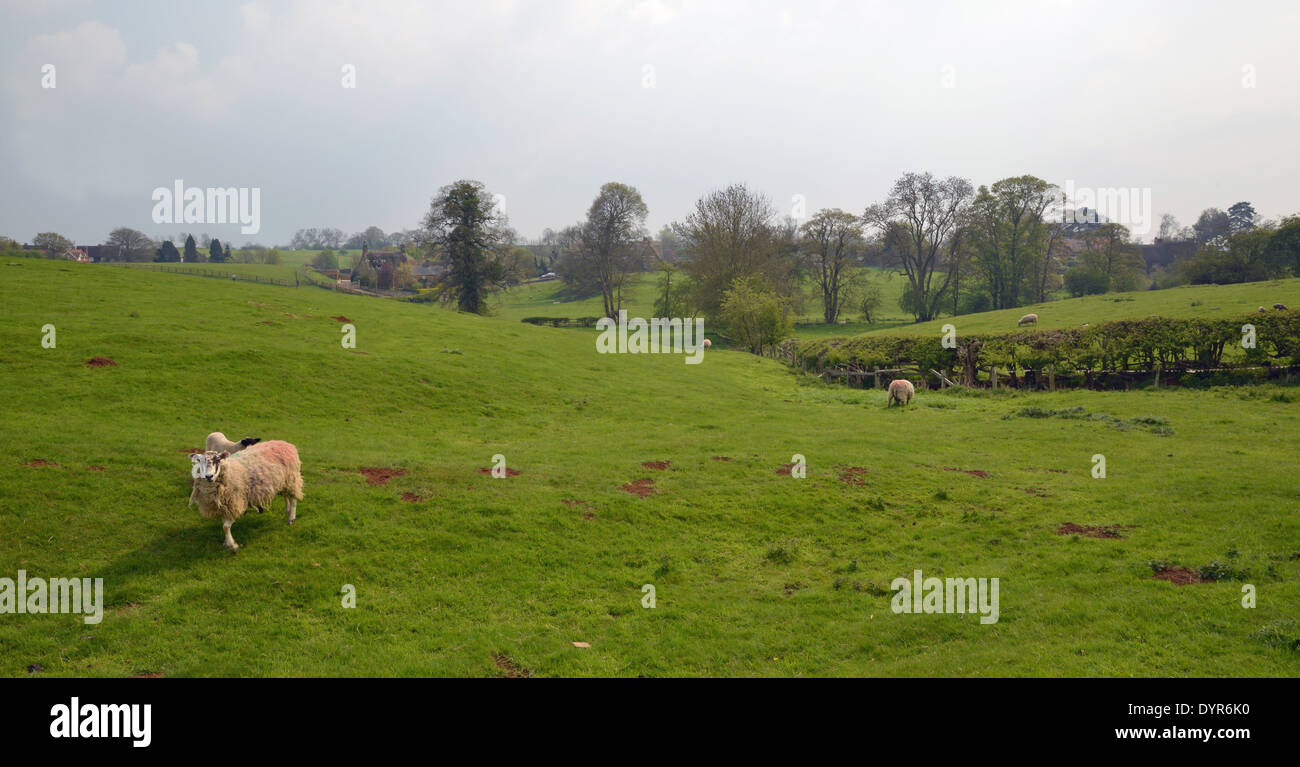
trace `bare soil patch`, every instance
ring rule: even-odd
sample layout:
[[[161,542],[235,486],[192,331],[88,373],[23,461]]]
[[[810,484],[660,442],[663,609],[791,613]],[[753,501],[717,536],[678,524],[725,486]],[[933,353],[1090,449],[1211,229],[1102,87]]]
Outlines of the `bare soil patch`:
[[[1070,523],[1066,523],[1058,527],[1057,535],[1075,535],[1103,539],[1119,539],[1125,537],[1119,533],[1124,529],[1129,529],[1134,526],[1109,525],[1101,526],[1087,526]]]
[[[24,463],[23,466],[36,468],[37,467],[56,467],[61,468],[61,464],[55,462],[42,459],[34,459]]]
[[[532,671],[521,666],[507,655],[498,653],[493,656],[493,660],[496,666],[505,672],[504,676],[507,678],[531,678],[533,674]]]
[[[784,464],[776,470],[777,474],[785,476],[789,476],[791,475],[794,464],[788,463]]]
[[[95,465],[91,465],[87,467],[87,471],[96,472],[104,472],[106,471],[105,467]]]
[[[398,468],[362,467],[357,471],[365,476],[369,485],[380,485],[384,484],[393,478],[403,476],[407,474],[407,470]]]
[[[982,470],[965,470],[954,467],[942,467],[947,471],[958,472],[981,478],[987,478],[991,475],[989,472]]]
[[[102,357],[95,357],[86,361],[85,365],[93,367],[117,366],[116,362],[110,358]]]
[[[863,478],[868,472],[867,468],[850,466],[851,467],[841,467],[840,472],[840,480],[846,484],[859,485],[864,485],[865,481]]]
[[[1202,578],[1198,573],[1183,567],[1169,567],[1155,573],[1154,578],[1168,581],[1177,585],[1185,585],[1199,583],[1213,582],[1213,579]]]
[[[648,461],[641,464],[644,468],[655,470],[665,470],[669,469],[671,465],[671,461]]]
[[[729,462],[733,460],[731,457],[725,456],[712,456],[709,460],[718,461]]]
[[[341,323],[350,323],[353,321],[345,316],[341,315],[331,316],[331,318],[336,320]]]
[[[412,503],[412,504],[420,502],[422,500],[421,496],[411,492],[407,492],[402,494],[401,499],[402,500],[408,503]]]
[[[520,475],[520,470],[509,468],[505,468],[506,477],[511,477]],[[490,468],[479,468],[477,473],[491,475],[493,470]]]
[[[653,480],[649,479],[640,479],[630,483],[626,484],[621,487],[623,491],[642,497],[657,494],[657,490],[653,487]]]

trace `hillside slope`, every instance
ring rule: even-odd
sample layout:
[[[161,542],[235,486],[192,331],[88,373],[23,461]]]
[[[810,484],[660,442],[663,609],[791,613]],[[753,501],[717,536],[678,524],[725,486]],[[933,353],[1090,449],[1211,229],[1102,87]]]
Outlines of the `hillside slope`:
[[[377,299],[124,269],[23,259],[0,268],[0,385],[7,407],[0,431],[0,576],[103,577],[107,604],[102,624],[87,627],[76,615],[0,616],[0,675],[24,675],[33,663],[53,675],[1134,675],[1298,675],[1300,659],[1281,645],[1300,634],[1291,609],[1300,599],[1300,525],[1289,477],[1297,459],[1300,403],[1283,389],[985,396],[922,392],[909,409],[886,409],[883,392],[824,388],[767,359],[714,350],[697,366],[676,355],[598,355],[591,335]],[[187,508],[190,450],[210,431],[294,441],[302,455],[306,490],[295,526],[284,526],[283,504],[235,523],[238,556],[222,549],[220,526]],[[928,576],[1001,578],[1000,621],[981,626],[977,615],[897,615],[890,611],[889,582],[920,568]],[[1197,569],[1217,561],[1259,588],[1258,608],[1242,609],[1240,580],[1179,586],[1151,577],[1153,559]],[[1057,534],[1064,523],[1123,526],[1117,539]],[[1025,406],[1086,411],[1106,418],[1033,418]],[[499,480],[482,473],[499,453],[518,475]],[[368,484],[362,468],[404,469],[385,484]],[[807,458],[806,480],[778,473],[797,453]],[[356,325],[357,349],[340,347],[342,321]],[[1095,453],[1107,456],[1108,478],[1089,476]],[[40,345],[46,323],[56,326],[57,347]],[[655,587],[656,607],[641,606],[647,583]],[[355,586],[356,608],[341,606],[347,585]]]

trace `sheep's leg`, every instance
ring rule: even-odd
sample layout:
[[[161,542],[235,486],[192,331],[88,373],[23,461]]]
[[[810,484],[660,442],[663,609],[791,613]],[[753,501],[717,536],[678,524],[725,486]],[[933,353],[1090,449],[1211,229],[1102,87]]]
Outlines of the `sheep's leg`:
[[[231,533],[231,526],[234,520],[224,520],[223,523],[224,537],[225,535],[224,545],[233,552],[237,552],[239,548],[238,544],[234,540]]]
[[[287,524],[292,525],[296,518],[296,513],[297,499],[290,497],[286,498],[286,503],[288,514]]]
[[[187,505],[188,507],[192,507],[196,505],[196,501],[198,486],[196,482],[192,487],[192,492]]]

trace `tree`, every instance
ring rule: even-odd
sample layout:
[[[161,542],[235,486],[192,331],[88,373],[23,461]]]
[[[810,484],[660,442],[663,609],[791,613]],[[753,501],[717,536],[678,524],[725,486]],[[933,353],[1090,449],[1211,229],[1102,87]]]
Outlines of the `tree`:
[[[970,211],[973,263],[983,278],[994,310],[1021,306],[1023,298],[1034,296],[1050,268],[1049,227],[1043,216],[1055,201],[1056,187],[1037,177],[1027,175],[1003,179],[988,187],[980,186]]]
[[[720,315],[723,325],[752,353],[762,355],[766,349],[772,349],[792,332],[792,311],[789,299],[778,294],[774,287],[761,275],[754,274],[737,278],[733,284],[723,295]]]
[[[1064,286],[1072,297],[1106,293],[1109,287],[1109,281],[1106,275],[1092,268],[1080,264],[1068,270],[1064,277]]]
[[[489,258],[490,252],[500,238],[499,221],[491,197],[482,183],[472,180],[461,180],[441,188],[431,202],[430,209],[423,221],[423,240],[442,249],[450,263],[447,284],[456,297],[460,311],[484,314],[487,310],[486,295],[500,269]]]
[[[1300,276],[1300,215],[1284,218],[1270,238],[1268,246],[1270,261],[1289,268],[1292,276]]]
[[[322,250],[312,259],[311,264],[314,268],[320,271],[333,270],[339,268],[339,261],[333,252],[329,250]]]
[[[859,273],[852,268],[854,264],[853,254],[863,235],[863,224],[859,218],[837,208],[820,210],[800,227],[803,237],[801,244],[816,284],[821,291],[823,306],[823,316],[825,324],[834,324],[840,315],[842,294],[849,290]]]
[[[880,285],[868,282],[863,284],[858,290],[857,294],[858,308],[862,312],[865,322],[870,324],[882,300]]]
[[[156,252],[155,261],[160,262],[178,262],[182,259],[180,252],[170,240],[163,242]]]
[[[223,263],[229,260],[230,256],[229,252],[224,249],[218,238],[213,238],[210,243],[209,248],[209,261],[216,263]]]
[[[1248,202],[1242,202],[1234,203],[1227,211],[1229,232],[1235,233],[1255,228],[1258,217],[1252,205]]]
[[[866,209],[863,218],[886,234],[887,250],[901,266],[908,280],[911,309],[918,322],[934,318],[952,275],[946,273],[941,284],[935,282],[944,246],[958,224],[960,215],[970,201],[973,191],[969,181],[955,176],[940,180],[928,173],[907,173],[895,182],[887,199]]]
[[[117,247],[123,261],[148,261],[154,257],[156,248],[152,240],[142,232],[126,227],[120,227],[113,230],[108,237],[106,244]]]
[[[604,184],[589,208],[583,230],[582,256],[591,262],[593,272],[601,290],[605,315],[615,319],[621,306],[622,291],[630,265],[633,243],[643,237],[648,208],[635,188],[621,183],[611,182]]]
[[[61,256],[64,252],[73,247],[73,241],[55,232],[44,232],[36,235],[33,239],[32,244],[45,253],[46,257],[55,258]]]
[[[1138,280],[1144,271],[1144,263],[1139,246],[1132,242],[1129,229],[1121,224],[1108,223],[1101,226],[1086,237],[1087,248],[1082,257],[1085,267],[1105,276],[1109,290],[1124,291],[1136,289]]]
[[[195,238],[191,235],[187,235],[184,245],[184,262],[195,262],[199,261],[198,251],[196,245]]]
[[[775,208],[766,196],[750,190],[743,184],[734,184],[724,189],[711,192],[698,200],[692,213],[683,222],[673,224],[673,230],[681,239],[683,248],[691,256],[682,265],[692,279],[691,305],[706,316],[718,316],[724,295],[738,278],[756,275],[780,295],[789,296],[793,291],[793,260],[782,258],[777,243],[773,223]]]
[[[1197,241],[1203,244],[1221,236],[1226,236],[1230,230],[1230,218],[1228,214],[1216,208],[1207,208],[1201,213],[1193,227]]]
[[[655,265],[660,274],[660,278],[657,288],[654,311],[655,316],[665,318],[684,317],[686,313],[686,300],[690,287],[688,282],[677,266],[666,260],[660,260]]]

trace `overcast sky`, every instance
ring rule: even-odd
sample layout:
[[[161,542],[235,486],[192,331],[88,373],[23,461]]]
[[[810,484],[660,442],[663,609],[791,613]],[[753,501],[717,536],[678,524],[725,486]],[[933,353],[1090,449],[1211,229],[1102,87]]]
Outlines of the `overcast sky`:
[[[913,169],[967,177],[977,185],[1027,173],[1078,188],[1149,188],[1155,217],[1170,211],[1189,226],[1202,208],[1249,200],[1265,218],[1300,212],[1300,59],[1295,42],[1300,2],[815,2],[596,2],[210,1],[104,2],[0,0],[0,233],[27,242],[40,231],[58,231],[83,244],[102,242],[115,226],[129,226],[159,237],[191,230],[242,243],[284,244],[302,227],[407,229],[417,226],[437,187],[468,176],[503,194],[512,225],[529,238],[581,219],[602,182],[621,181],[639,188],[650,210],[650,230],[684,216],[702,192],[740,180],[769,194],[783,213],[837,206],[856,213],[884,196],[894,178]],[[153,190],[181,179],[187,186],[260,188],[261,232],[241,236],[238,224],[155,224]],[[347,65],[355,68],[355,88],[343,87]],[[43,82],[46,64],[54,65],[54,88]]]

